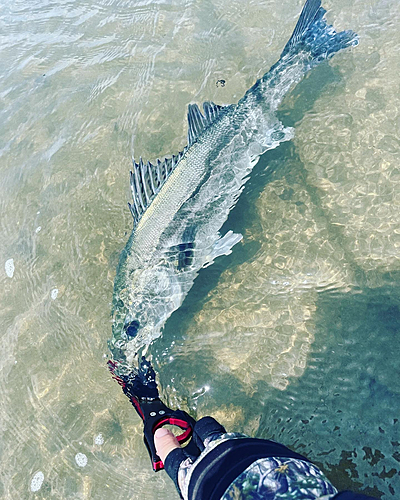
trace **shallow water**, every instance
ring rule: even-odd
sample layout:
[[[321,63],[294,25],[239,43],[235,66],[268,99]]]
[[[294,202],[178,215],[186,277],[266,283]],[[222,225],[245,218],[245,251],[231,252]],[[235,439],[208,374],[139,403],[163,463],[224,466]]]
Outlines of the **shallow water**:
[[[131,229],[128,178],[131,154],[149,159],[179,151],[185,144],[187,103],[211,100],[220,103],[237,102],[250,85],[277,59],[292,30],[302,4],[300,0],[270,1],[195,0],[68,2],[3,2],[0,7],[0,159],[1,255],[0,428],[0,494],[1,498],[86,499],[154,499],[178,497],[163,473],[153,474],[142,440],[141,425],[132,408],[105,368],[106,342],[111,335],[110,306],[117,259]],[[400,281],[400,194],[399,25],[400,5],[396,0],[327,0],[328,18],[338,29],[353,28],[360,36],[360,45],[318,68],[287,97],[279,115],[286,126],[295,126],[296,138],[262,157],[225,227],[245,235],[230,257],[221,258],[201,272],[185,303],[168,321],[164,334],[151,348],[165,400],[200,416],[212,412],[227,428],[276,439],[318,462],[338,487],[370,492],[385,500],[400,496]],[[37,492],[31,492],[31,481],[40,470],[45,478]]]

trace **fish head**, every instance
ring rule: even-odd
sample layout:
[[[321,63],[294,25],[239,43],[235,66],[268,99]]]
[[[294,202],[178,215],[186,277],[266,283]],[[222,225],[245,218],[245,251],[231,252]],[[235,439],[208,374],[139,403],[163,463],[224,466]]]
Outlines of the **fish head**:
[[[156,265],[135,269],[129,276],[129,280],[124,280],[124,285],[114,290],[112,327],[113,333],[109,346],[113,354],[114,360],[123,358],[128,360],[134,358],[141,347],[148,345],[156,338],[160,336],[165,322],[174,310],[178,308],[182,301],[183,294],[180,282],[173,267],[166,262]]]
[[[133,307],[133,311],[122,307],[115,311],[112,327],[113,333],[112,339],[109,340],[109,347],[112,353],[113,360],[119,362],[119,372],[125,368],[130,368],[138,363],[138,354],[141,349],[149,344],[153,338],[159,336],[159,330],[152,317],[147,314],[139,314]],[[132,315],[135,311],[136,315]]]
[[[143,319],[140,314],[134,315],[135,309],[132,310],[129,306],[124,303],[122,299],[119,299],[113,310],[112,330],[113,334],[109,342],[109,347],[112,353],[114,361],[118,361],[120,364],[124,365],[132,363],[138,351],[143,344],[142,339],[148,337],[148,331],[151,325],[151,321]]]

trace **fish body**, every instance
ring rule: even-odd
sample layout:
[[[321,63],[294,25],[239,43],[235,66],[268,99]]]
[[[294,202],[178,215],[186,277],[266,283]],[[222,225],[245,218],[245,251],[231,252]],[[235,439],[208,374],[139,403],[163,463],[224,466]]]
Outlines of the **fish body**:
[[[155,164],[135,163],[131,173],[132,203],[130,207],[134,220],[134,228],[126,246],[121,255],[114,286],[113,305],[113,335],[109,345],[114,358],[124,366],[131,366],[139,349],[159,336],[167,319],[182,303],[201,268],[211,264],[217,256],[230,253],[232,248],[243,237],[229,231],[223,237],[219,232],[240,195],[249,176],[260,155],[293,137],[293,130],[283,126],[276,116],[277,109],[284,96],[313,67],[345,47],[358,44],[357,37],[353,31],[336,32],[324,19],[325,10],[321,7],[320,0],[307,0],[295,29],[278,62],[250,88],[236,105],[220,106],[210,102],[203,103],[203,112],[195,105],[189,105],[188,120],[188,144],[180,154]]]

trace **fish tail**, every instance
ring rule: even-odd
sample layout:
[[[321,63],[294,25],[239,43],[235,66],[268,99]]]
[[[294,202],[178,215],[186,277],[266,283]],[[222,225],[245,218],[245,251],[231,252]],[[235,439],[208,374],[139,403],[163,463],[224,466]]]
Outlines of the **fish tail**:
[[[301,52],[306,52],[310,54],[310,67],[314,66],[323,60],[330,58],[337,52],[347,47],[358,45],[358,37],[356,33],[350,30],[340,32],[336,32],[332,26],[328,24],[324,18],[326,11],[321,5],[321,0],[308,0],[304,6],[292,35],[281,54],[281,58],[287,55],[292,55]]]

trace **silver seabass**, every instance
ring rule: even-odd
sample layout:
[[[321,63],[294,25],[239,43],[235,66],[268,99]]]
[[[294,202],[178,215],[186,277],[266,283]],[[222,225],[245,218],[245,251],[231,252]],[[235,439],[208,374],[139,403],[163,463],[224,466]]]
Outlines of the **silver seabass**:
[[[113,307],[113,337],[108,343],[114,358],[128,368],[132,364],[138,350],[159,336],[167,318],[181,305],[200,269],[212,263],[217,256],[229,254],[233,246],[243,237],[230,231],[222,236],[219,231],[239,197],[251,171],[261,154],[292,138],[292,129],[284,127],[276,116],[277,109],[286,93],[313,67],[345,47],[358,44],[356,33],[350,31],[336,32],[324,19],[325,10],[321,6],[320,0],[307,0],[294,31],[279,60],[244,96],[236,105],[222,106],[209,102],[203,103],[203,112],[195,105],[189,105],[188,120],[188,145],[176,156],[154,164],[134,163],[131,175],[132,201],[130,207],[134,221],[134,228],[126,246],[121,255],[114,286]]]

